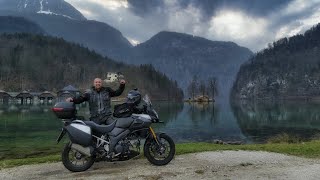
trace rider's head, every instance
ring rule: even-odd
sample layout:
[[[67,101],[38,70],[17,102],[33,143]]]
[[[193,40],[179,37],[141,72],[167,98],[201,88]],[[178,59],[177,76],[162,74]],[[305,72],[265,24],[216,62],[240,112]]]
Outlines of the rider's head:
[[[96,90],[100,90],[102,86],[102,82],[101,78],[95,78],[94,81],[93,86],[94,86]]]

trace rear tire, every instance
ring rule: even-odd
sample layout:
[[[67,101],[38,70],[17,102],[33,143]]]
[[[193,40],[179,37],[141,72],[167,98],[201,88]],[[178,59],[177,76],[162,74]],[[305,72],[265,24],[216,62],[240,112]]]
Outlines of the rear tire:
[[[158,145],[156,141],[152,138],[147,139],[144,146],[144,154],[146,158],[147,158],[149,162],[155,165],[160,166],[168,164],[173,158],[175,154],[175,145],[172,139],[168,135],[164,134],[160,134],[159,137],[159,139],[161,146]]]
[[[95,159],[93,156],[89,157],[71,148],[71,143],[67,143],[69,144],[66,144],[62,152],[62,162],[65,167],[69,170],[73,172],[79,172],[84,171],[90,168],[93,164],[95,160]],[[78,164],[79,162],[79,166]]]

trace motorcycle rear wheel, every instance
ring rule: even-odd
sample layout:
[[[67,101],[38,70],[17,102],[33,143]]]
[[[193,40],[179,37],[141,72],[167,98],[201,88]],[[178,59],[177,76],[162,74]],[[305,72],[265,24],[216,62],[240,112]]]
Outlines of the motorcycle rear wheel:
[[[161,134],[159,135],[160,147],[158,144],[154,139],[150,139],[146,140],[144,147],[144,154],[146,158],[147,158],[149,162],[155,165],[160,166],[168,164],[173,158],[175,154],[175,145],[171,137],[165,134]]]
[[[62,152],[62,161],[64,166],[69,170],[73,172],[79,172],[84,171],[88,169],[92,166],[95,161],[95,158],[92,156],[90,157],[83,154],[71,148],[71,143],[67,143],[69,144],[66,144]]]

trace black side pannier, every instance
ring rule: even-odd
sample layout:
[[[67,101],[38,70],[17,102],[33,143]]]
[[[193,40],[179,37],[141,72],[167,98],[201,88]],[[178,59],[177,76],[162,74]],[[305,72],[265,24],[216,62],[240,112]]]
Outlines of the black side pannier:
[[[133,113],[133,106],[132,104],[125,103],[116,105],[115,104],[113,116],[117,118],[121,118],[130,117]]]

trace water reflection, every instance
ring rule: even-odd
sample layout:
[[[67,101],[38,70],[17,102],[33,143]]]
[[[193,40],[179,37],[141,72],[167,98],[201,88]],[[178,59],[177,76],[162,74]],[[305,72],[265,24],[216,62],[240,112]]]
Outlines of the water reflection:
[[[316,103],[304,102],[295,101],[297,102],[284,102],[286,101],[278,102],[271,102],[267,101],[261,102],[241,101],[237,103],[232,103],[232,109],[240,127],[245,136],[249,138],[254,142],[265,142],[269,138],[278,134],[285,133],[291,135],[298,136],[304,139],[309,139],[316,134],[319,133],[320,125],[320,104]]]
[[[151,125],[158,131],[168,133],[177,143],[182,142],[194,142],[203,141],[210,142],[216,139],[220,139],[224,141],[239,141],[251,143],[263,142],[270,137],[285,132],[289,134],[297,135],[308,139],[318,133],[320,128],[320,104],[300,102],[280,102],[276,103],[258,102],[244,102],[233,103],[232,105],[218,102],[205,104],[189,103],[181,103],[153,102],[153,106],[157,111],[160,118],[164,123]],[[26,106],[8,105],[10,106],[0,106],[0,159],[11,157],[22,157],[31,156],[37,154],[46,154],[60,152],[62,144],[57,146],[55,140],[61,128],[61,121],[55,117],[51,110],[51,106],[38,106],[34,105]],[[78,114],[88,119],[89,113],[88,107],[78,106]]]
[[[164,126],[158,126],[157,130],[166,132],[174,137],[177,142],[185,142],[208,141],[213,141],[214,139],[233,140],[243,140],[243,137],[239,128],[234,118],[232,113],[230,113],[230,109],[227,105],[219,104],[215,105],[212,103],[203,104],[193,103],[185,103],[181,112],[177,112],[176,118],[173,120],[169,118],[163,121],[170,121]]]
[[[19,158],[34,156],[38,154],[49,154],[55,152],[60,152],[56,145],[55,141],[54,141],[61,126],[61,122],[56,119],[56,118],[50,111],[44,112],[51,107],[34,106],[21,106],[11,105],[7,107],[0,107],[1,112],[0,117],[0,159]]]
[[[178,116],[179,113],[183,110],[184,106],[184,104],[183,103],[179,103],[161,102],[155,102],[154,104],[153,102],[153,107],[157,112],[162,122],[163,120],[164,124],[164,125],[169,122],[177,120]]]
[[[191,118],[192,121],[197,121],[206,119],[207,120],[212,124],[210,125],[214,125],[218,123],[218,112],[219,114],[218,105],[216,108],[214,104],[210,103],[189,103],[187,104],[191,107],[188,109],[188,113]],[[207,117],[206,115],[208,114],[209,116]]]

